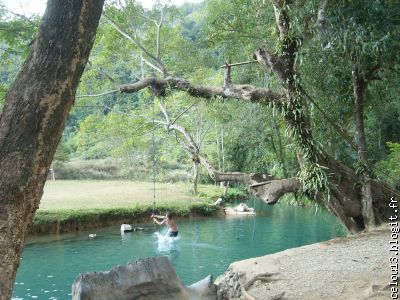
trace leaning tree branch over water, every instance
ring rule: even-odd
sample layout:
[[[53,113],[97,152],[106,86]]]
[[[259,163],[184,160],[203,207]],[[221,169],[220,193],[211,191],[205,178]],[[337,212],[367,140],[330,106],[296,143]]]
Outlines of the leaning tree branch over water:
[[[165,121],[155,120],[156,123],[163,125],[166,131],[168,132],[172,131],[180,133],[185,139],[185,149],[192,157],[193,161],[198,164],[202,165],[207,171],[211,178],[216,182],[239,182],[245,184],[249,189],[252,195],[259,197],[269,204],[275,204],[285,193],[295,193],[299,191],[301,187],[301,184],[298,178],[281,179],[277,179],[273,176],[268,174],[263,174],[235,172],[220,172],[211,164],[205,155],[200,152],[200,148],[195,141],[191,133],[184,127],[171,122],[168,114],[164,106],[160,102],[159,106],[165,118]]]

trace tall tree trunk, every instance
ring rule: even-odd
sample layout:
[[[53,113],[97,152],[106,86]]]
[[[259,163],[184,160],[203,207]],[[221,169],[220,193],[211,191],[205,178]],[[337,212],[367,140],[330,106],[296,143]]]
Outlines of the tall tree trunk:
[[[272,126],[276,134],[277,138],[278,145],[278,149],[275,150],[276,154],[279,158],[280,163],[282,168],[283,174],[285,178],[289,177],[288,171],[287,170],[285,157],[284,155],[282,142],[281,131],[278,124],[277,123],[275,118],[272,118],[271,123]]]
[[[222,163],[222,172],[225,172],[225,159],[224,142],[224,128],[222,124],[221,127],[221,147]]]
[[[198,193],[198,185],[199,171],[198,164],[197,162],[193,162],[193,194],[196,196]]]
[[[63,131],[69,110],[73,104],[78,84],[91,50],[103,6],[103,1],[75,0],[70,1],[58,0],[49,0],[46,11],[42,19],[38,35],[24,64],[16,79],[5,97],[5,103],[0,119],[0,200],[0,300],[11,299],[12,288],[27,233],[35,212],[39,205],[47,173]]]
[[[216,138],[217,152],[218,168],[220,171],[221,169],[221,161],[220,146],[219,133],[218,128],[216,124],[216,120],[215,122],[215,129],[217,133]]]
[[[368,152],[364,127],[364,99],[367,86],[367,81],[363,77],[357,66],[353,66],[352,74],[353,84],[353,90],[355,102],[356,137],[356,142],[358,149],[358,154],[360,162],[365,166],[367,165],[368,157]],[[373,203],[372,191],[370,175],[365,167],[360,173],[362,185],[361,190],[361,199],[362,213],[364,224],[367,229],[376,225],[372,203]]]
[[[306,103],[306,97],[295,70],[295,60],[300,43],[295,37],[289,36],[290,29],[289,8],[285,1],[273,1],[277,33],[281,41],[281,54],[270,53],[264,49],[259,49],[255,52],[254,56],[267,71],[272,70],[281,81],[286,91],[287,105],[283,106],[284,116],[297,147],[297,154],[302,172],[301,178],[305,192],[311,197],[334,213],[347,229],[355,233],[365,229],[360,207],[360,191],[355,184],[358,180],[357,173],[331,158],[314,142],[308,109]]]

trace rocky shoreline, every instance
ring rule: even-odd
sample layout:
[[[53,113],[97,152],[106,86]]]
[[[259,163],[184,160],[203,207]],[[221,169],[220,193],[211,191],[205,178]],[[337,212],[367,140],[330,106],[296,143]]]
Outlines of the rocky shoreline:
[[[338,238],[323,242],[290,249],[273,254],[239,261],[232,263],[226,272],[213,282],[211,275],[190,286],[184,286],[178,277],[169,260],[161,256],[138,260],[125,266],[117,266],[109,271],[80,274],[73,284],[73,299],[128,299],[144,297],[150,300],[180,299],[185,300],[224,300],[228,299],[261,300],[287,300],[302,299],[306,300],[329,299],[364,299],[381,300],[390,298],[390,273],[389,260],[390,252],[388,247],[390,235],[389,228],[383,228],[353,236]]]
[[[225,273],[216,279],[215,283],[217,287],[218,299],[261,299],[266,300],[289,299],[305,299],[309,300],[320,299],[390,299],[390,290],[388,284],[390,278],[388,241],[390,234],[388,228],[381,228],[374,231],[354,236],[345,237],[287,250],[270,255],[234,262]]]

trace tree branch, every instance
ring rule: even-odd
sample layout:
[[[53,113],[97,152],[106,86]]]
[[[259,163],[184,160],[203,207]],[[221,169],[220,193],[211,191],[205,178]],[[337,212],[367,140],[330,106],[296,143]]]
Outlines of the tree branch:
[[[188,111],[194,106],[197,104],[197,101],[193,103],[188,107],[179,113],[179,114],[172,122],[172,124],[176,123],[177,120],[184,114]]]
[[[133,37],[123,29],[119,27],[116,23],[106,16],[104,16],[111,26],[118,32],[123,36],[132,42],[137,46],[147,55],[153,60],[155,61],[162,71],[162,72],[165,76],[167,73],[165,68],[162,62],[155,56],[142,45],[138,40]]]
[[[380,78],[378,75],[378,74],[382,69],[381,65],[379,63],[373,66],[369,69],[367,71],[364,75],[364,82],[367,83],[368,83],[375,80],[379,80]]]
[[[166,130],[170,131],[171,130],[181,133],[184,137],[186,141],[186,149],[193,158],[194,161],[201,164],[207,171],[212,179],[216,182],[240,182],[249,187],[252,194],[262,199],[269,204],[273,204],[277,202],[281,196],[287,193],[293,193],[298,192],[301,187],[301,183],[297,178],[283,179],[275,179],[272,175],[250,173],[250,174],[238,172],[219,172],[208,160],[205,156],[200,153],[200,148],[189,131],[185,128],[176,124],[170,124],[168,116],[164,108],[161,106],[165,117],[166,117],[167,122],[158,122],[165,126]]]
[[[224,82],[224,87],[225,89],[230,87],[232,85],[231,74],[231,68],[230,63],[229,61],[225,63]]]
[[[113,90],[109,91],[97,94],[90,94],[78,95],[74,98],[78,98],[93,97],[98,97],[110,94],[118,93],[121,90]]]
[[[302,87],[301,90],[309,101],[313,104],[322,115],[325,119],[336,131],[348,144],[350,147],[357,151],[357,145],[356,145],[351,137],[333,120],[332,120],[328,114],[323,111],[320,107],[311,97]]]
[[[314,27],[321,28],[324,26],[325,20],[325,12],[328,1],[329,0],[321,0],[317,13],[317,19]]]
[[[157,57],[160,61],[160,33],[163,22],[164,16],[163,12],[163,8],[160,9],[160,14],[161,14],[159,23],[155,23],[157,28],[156,45],[156,49]]]
[[[298,192],[301,188],[302,184],[298,178],[291,178],[287,179],[279,179],[267,181],[250,185],[251,190],[253,195],[263,199],[266,203],[270,204],[274,204],[278,201],[280,197],[287,193],[294,193]]]
[[[287,82],[288,78],[292,77],[294,72],[292,63],[287,61],[276,55],[262,48],[258,48],[254,53],[254,57],[264,68],[267,72],[270,70],[274,71],[274,72],[285,85]]]
[[[152,87],[156,95],[160,96],[165,95],[165,90],[168,88],[185,92],[194,97],[200,98],[211,99],[219,96],[225,99],[231,98],[238,99],[255,103],[260,103],[264,104],[275,103],[280,104],[284,102],[284,96],[268,89],[260,88],[250,85],[232,85],[228,88],[197,85],[193,84],[185,79],[173,77],[168,77],[164,79],[152,77],[154,78],[146,78],[135,83],[122,85],[120,88],[120,93],[133,93],[138,91],[147,87]]]
[[[257,63],[259,61],[255,60],[251,60],[253,61],[248,61],[236,63],[228,63],[230,64],[225,63],[224,65],[220,66],[220,68],[226,68],[234,66],[246,65],[247,64]]]
[[[160,101],[159,106],[165,117],[167,124],[170,124],[170,120],[168,115],[165,109],[161,103]]]
[[[287,4],[285,0],[273,0],[272,2],[274,10],[275,18],[276,30],[279,37],[283,39],[283,38],[288,36],[289,30],[289,17],[287,11],[285,7]]]
[[[162,70],[153,64],[151,63],[141,56],[141,60],[149,66],[158,72],[162,74],[164,74]]]
[[[114,88],[118,88],[120,84],[110,75],[105,71],[104,71],[102,67],[94,67],[91,61],[89,59],[88,61],[88,65],[93,68],[98,69],[99,72],[109,80],[112,84]]]

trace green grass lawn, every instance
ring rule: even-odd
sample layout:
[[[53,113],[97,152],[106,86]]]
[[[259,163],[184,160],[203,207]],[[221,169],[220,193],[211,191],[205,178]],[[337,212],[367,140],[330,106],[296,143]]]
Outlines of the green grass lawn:
[[[126,208],[144,205],[151,205],[153,202],[153,183],[145,182],[119,181],[96,181],[92,180],[88,181],[76,180],[58,180],[54,181],[47,181],[44,190],[44,194],[40,203],[39,211],[74,210]],[[191,193],[189,185],[184,183],[164,184],[166,183],[156,183],[156,205],[175,205],[183,207],[187,206],[201,199],[197,197],[194,197]],[[220,195],[224,192],[222,188],[212,185],[199,185],[199,194],[203,195],[214,196]]]

